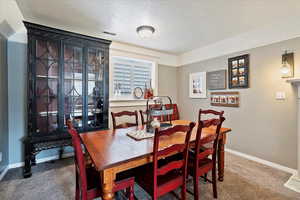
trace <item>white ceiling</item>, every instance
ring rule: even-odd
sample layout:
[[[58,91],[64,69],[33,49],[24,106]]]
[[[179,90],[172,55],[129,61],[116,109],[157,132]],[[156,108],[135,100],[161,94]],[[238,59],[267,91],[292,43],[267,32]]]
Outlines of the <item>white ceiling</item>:
[[[25,20],[33,22],[83,33],[89,33],[97,36],[158,50],[176,54],[180,54],[191,50],[213,44],[219,41],[239,35],[248,32],[269,26],[275,22],[289,23],[283,19],[294,18],[300,18],[300,0],[87,0],[16,0],[24,16]],[[151,25],[155,27],[156,31],[153,37],[149,39],[143,39],[138,36],[136,32],[136,28],[141,25]],[[104,36],[101,31],[107,31],[117,33],[117,36]]]

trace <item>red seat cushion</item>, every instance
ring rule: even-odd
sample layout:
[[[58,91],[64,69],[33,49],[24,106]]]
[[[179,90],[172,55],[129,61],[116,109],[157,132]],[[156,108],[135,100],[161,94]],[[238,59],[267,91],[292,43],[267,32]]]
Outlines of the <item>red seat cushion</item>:
[[[202,176],[201,175],[206,173],[212,170],[213,166],[213,160],[207,157],[208,158],[206,158],[199,160],[198,170],[200,174],[198,175]],[[189,174],[193,175],[194,173],[194,162],[195,156],[194,152],[190,152],[189,155],[188,170]]]
[[[163,188],[173,188],[170,190],[173,190],[177,188],[181,185],[182,185],[183,178],[182,176],[182,172],[178,170],[173,170],[168,173],[162,176],[158,176],[157,181],[159,189],[158,190],[158,194],[159,196],[164,195],[165,192],[162,191],[167,191]],[[136,175],[136,181],[145,191],[151,195],[153,195],[153,186],[154,182],[153,165],[149,164],[142,167],[135,169]]]

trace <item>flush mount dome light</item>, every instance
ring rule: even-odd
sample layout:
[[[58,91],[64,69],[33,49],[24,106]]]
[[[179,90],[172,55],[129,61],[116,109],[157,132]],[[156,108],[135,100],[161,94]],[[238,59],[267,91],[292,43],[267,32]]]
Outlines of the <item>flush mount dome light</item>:
[[[152,36],[153,35],[155,31],[154,27],[145,25],[137,27],[136,32],[137,30],[137,32],[140,36],[140,37],[144,38],[148,38]]]

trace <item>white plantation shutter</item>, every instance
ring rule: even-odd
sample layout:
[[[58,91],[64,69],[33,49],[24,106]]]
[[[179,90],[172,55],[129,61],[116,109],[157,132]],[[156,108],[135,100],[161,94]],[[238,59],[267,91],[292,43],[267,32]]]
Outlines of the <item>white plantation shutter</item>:
[[[148,61],[137,60],[128,58],[114,57],[113,58],[113,91],[115,95],[118,85],[120,86],[121,96],[131,96],[133,91],[135,87],[141,87],[143,90],[146,82],[148,86],[150,79],[151,81],[153,67],[153,63]]]

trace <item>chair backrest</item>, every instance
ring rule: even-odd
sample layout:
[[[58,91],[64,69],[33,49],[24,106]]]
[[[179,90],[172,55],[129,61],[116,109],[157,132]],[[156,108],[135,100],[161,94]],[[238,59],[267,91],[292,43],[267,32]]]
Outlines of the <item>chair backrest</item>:
[[[75,128],[74,128],[72,123],[71,120],[68,120],[67,123],[68,131],[72,138],[72,143],[74,150],[75,155],[75,159],[76,177],[79,180],[80,184],[80,190],[81,198],[82,200],[86,200],[87,198],[87,180],[86,169],[86,165],[80,139],[79,135]]]
[[[147,112],[142,110],[139,111],[141,119],[141,124],[144,125],[147,123]]]
[[[207,110],[201,110],[200,108],[198,118],[198,122],[201,121],[202,118],[200,117],[203,115],[211,115],[218,116],[220,120],[221,117],[223,117],[224,113],[224,111],[217,111],[209,109]]]
[[[187,162],[189,143],[193,127],[196,125],[193,122],[188,125],[178,125],[168,129],[159,131],[157,128],[155,131],[153,150],[153,158],[154,182],[153,189],[154,193],[152,198],[155,199],[161,194],[158,194],[158,185],[157,181],[159,176],[165,175],[173,170],[180,170],[182,173],[183,183],[187,175]],[[171,137],[174,134],[180,132],[185,132],[185,138],[184,143],[178,143],[159,150],[159,146],[161,138]],[[183,158],[175,161],[172,161],[162,166],[158,166],[158,161],[160,157],[165,157],[170,155],[173,153],[183,153]],[[171,183],[172,187],[168,187],[169,191],[164,191],[164,193],[170,192],[171,190],[175,189],[176,184],[172,184]]]
[[[179,120],[179,113],[177,105],[178,104],[166,104],[166,109],[170,109],[172,105],[173,109],[173,114],[171,115],[164,116],[160,116],[156,117],[159,121],[163,122],[175,120]],[[139,111],[140,113],[142,125],[146,124],[147,122],[147,117],[145,118],[146,114],[147,115],[146,111],[139,110],[141,111]],[[152,107],[155,107],[155,105],[150,105],[150,109]],[[171,120],[170,118],[171,116]]]
[[[171,120],[179,120],[180,118],[178,109],[177,104],[166,104],[166,109],[170,109],[173,108],[173,114],[169,116],[164,116],[163,121],[170,121],[170,116],[171,118]]]
[[[121,112],[116,113],[112,112],[111,113],[113,125],[113,129],[124,128],[135,126],[138,126],[138,115],[137,111],[132,112],[130,111],[123,111]],[[117,125],[116,123],[116,119],[117,117],[121,117],[123,116],[134,116],[135,118],[135,123],[122,123]]]
[[[225,119],[223,116],[224,112],[222,111],[220,112],[212,110],[201,110],[200,108],[199,112],[199,116],[197,133],[196,138],[196,146],[195,151],[196,155],[195,164],[198,165],[199,161],[200,160],[212,155],[212,158],[213,162],[216,162],[216,158],[218,145],[218,141],[220,136],[220,132],[222,125],[222,124]],[[212,126],[215,126],[215,134],[212,135],[201,140],[201,137],[203,128],[207,128]],[[217,116],[217,118],[212,118],[204,120],[200,120],[202,115],[207,115],[209,114]],[[205,149],[205,150],[200,152],[200,150],[201,146],[212,142],[213,142],[213,146]]]

